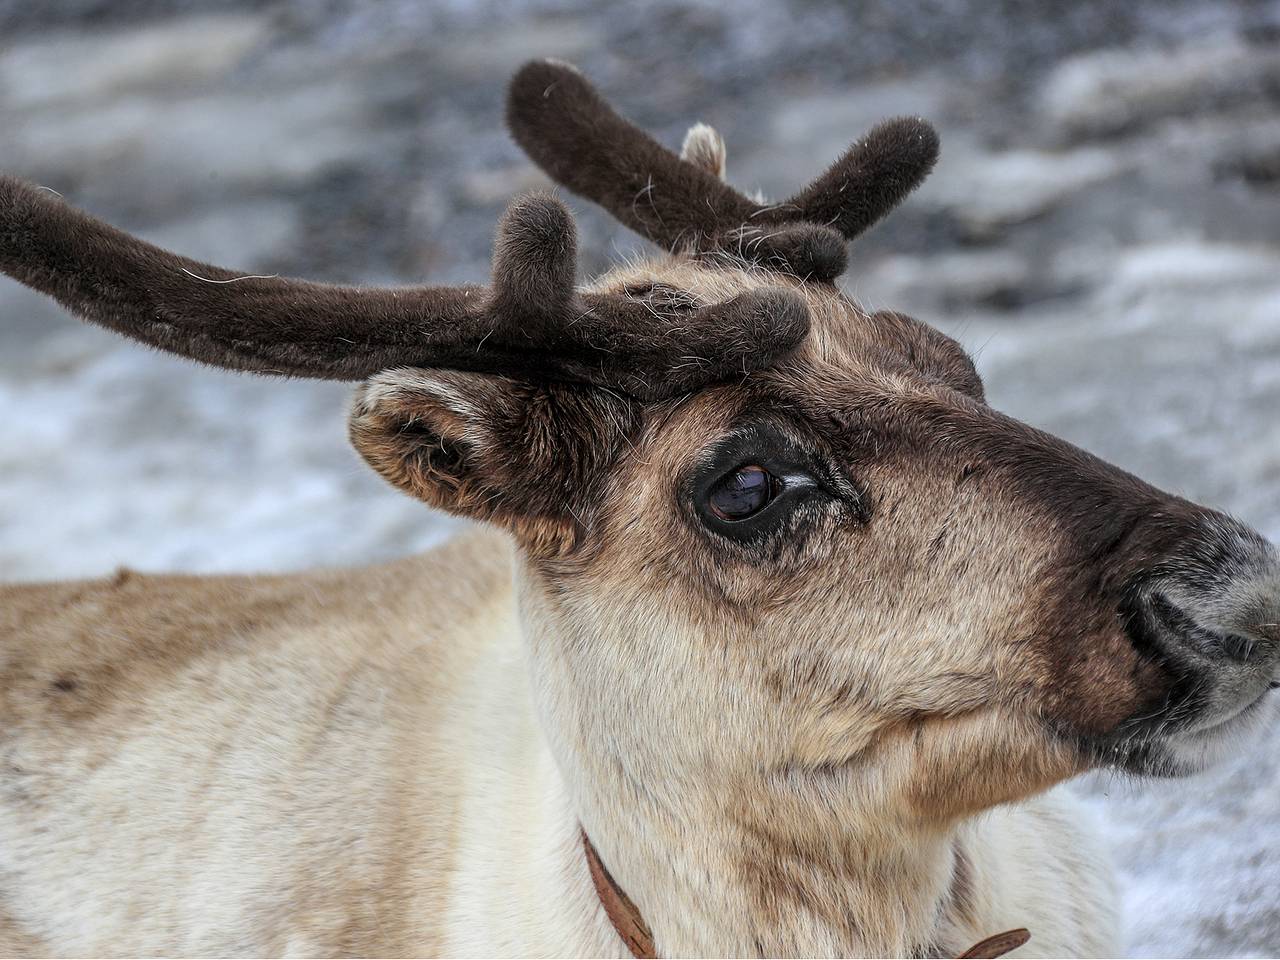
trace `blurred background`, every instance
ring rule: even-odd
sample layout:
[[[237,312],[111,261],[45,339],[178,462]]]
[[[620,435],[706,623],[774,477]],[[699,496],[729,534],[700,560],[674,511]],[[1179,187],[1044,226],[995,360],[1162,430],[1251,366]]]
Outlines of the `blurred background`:
[[[942,132],[942,159],[931,180],[892,218],[854,245],[845,287],[868,307],[908,310],[958,338],[974,352],[994,406],[1078,443],[1166,488],[1228,510],[1280,540],[1280,1],[1080,0],[904,0],[599,4],[583,0],[506,2],[179,2],[168,0],[0,0],[0,169],[36,180],[124,228],[188,255],[247,271],[375,283],[484,281],[495,219],[513,193],[547,184],[510,142],[501,123],[505,80],[525,58],[549,55],[577,62],[626,114],[675,148],[692,121],[713,123],[728,141],[730,180],[776,197],[807,181],[877,119],[906,112],[931,118]],[[145,570],[280,570],[385,559],[429,546],[455,526],[381,484],[346,446],[344,385],[262,380],[194,368],[75,322],[48,302],[0,279],[0,579],[101,575],[124,563]],[[1138,783],[1098,776],[1078,784],[1107,830],[1122,873],[1129,949],[1139,956],[1258,956],[1280,951],[1280,749],[1274,735],[1225,768],[1190,782]],[[584,203],[569,200],[580,218],[584,275],[645,246]]]

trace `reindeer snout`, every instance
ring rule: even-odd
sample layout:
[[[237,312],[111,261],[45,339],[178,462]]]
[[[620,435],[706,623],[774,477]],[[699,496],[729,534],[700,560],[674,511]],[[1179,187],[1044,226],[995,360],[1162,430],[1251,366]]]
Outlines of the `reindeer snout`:
[[[1168,700],[1169,710],[1191,727],[1211,726],[1256,704],[1268,689],[1280,686],[1280,562],[1274,548],[1252,531],[1234,524],[1215,524],[1206,538],[1176,560],[1163,562],[1150,575],[1139,580],[1120,610],[1132,643],[1174,679],[1175,692]]]

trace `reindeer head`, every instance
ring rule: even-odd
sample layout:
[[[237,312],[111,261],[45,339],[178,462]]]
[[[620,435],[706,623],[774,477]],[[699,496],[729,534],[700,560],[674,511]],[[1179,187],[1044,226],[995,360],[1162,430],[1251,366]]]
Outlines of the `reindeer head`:
[[[991,410],[971,360],[950,338],[900,313],[865,313],[833,285],[845,265],[844,245],[896,205],[932,167],[937,140],[924,122],[900,119],[877,128],[809,187],[782,205],[755,204],[720,181],[724,150],[708,128],[695,128],[678,158],[614,113],[574,69],[548,62],[528,65],[513,82],[508,119],[517,140],[551,176],[669,250],[672,256],[618,270],[577,291],[573,221],[552,197],[519,199],[500,225],[491,286],[368,290],[238,274],[173,256],[116,231],[15,180],[0,180],[0,268],[87,318],[161,348],[232,369],[366,381],[350,419],[353,442],[376,471],[428,504],[505,527],[517,542],[520,598],[537,683],[556,749],[590,819],[620,796],[675,811],[687,796],[764,834],[801,808],[835,815],[852,804],[892,822],[938,823],[1034,792],[1097,763],[1165,775],[1193,770],[1258,720],[1280,656],[1280,569],[1271,546],[1239,522],[1160,491],[1072,446]]]

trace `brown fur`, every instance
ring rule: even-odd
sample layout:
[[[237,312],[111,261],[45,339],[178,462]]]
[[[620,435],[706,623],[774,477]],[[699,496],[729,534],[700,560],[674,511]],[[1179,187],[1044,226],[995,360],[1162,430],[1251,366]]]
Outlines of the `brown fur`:
[[[845,269],[843,241],[856,238],[900,203],[928,174],[937,159],[938,141],[934,129],[918,118],[900,118],[878,125],[800,193],[772,206],[753,202],[724,183],[704,164],[680,159],[614,111],[575,68],[552,60],[527,63],[510,83],[506,120],[517,142],[556,182],[604,207],[617,219],[667,250],[700,253],[721,251],[805,278],[830,281]]]
[[[254,277],[180,257],[129,236],[69,206],[48,192],[14,178],[0,176],[0,270],[54,299],[82,317],[156,347],[220,367],[297,376],[359,381],[383,369],[407,365],[488,371],[546,380],[587,383],[651,399],[682,393],[768,363],[791,350],[806,334],[807,320],[800,305],[783,290],[761,290],[728,302],[686,305],[672,312],[625,295],[575,294],[575,234],[569,211],[551,197],[526,197],[512,204],[499,231],[492,290],[477,287],[351,288],[276,277]]]

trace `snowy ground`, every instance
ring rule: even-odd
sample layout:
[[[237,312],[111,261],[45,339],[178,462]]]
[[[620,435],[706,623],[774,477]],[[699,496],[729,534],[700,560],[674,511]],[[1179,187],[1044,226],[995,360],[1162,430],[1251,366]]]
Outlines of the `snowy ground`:
[[[525,57],[550,54],[578,62],[637,119],[673,143],[694,118],[716,123],[729,140],[731,178],[779,194],[817,171],[867,125],[890,113],[921,113],[943,132],[943,160],[932,181],[892,220],[855,247],[848,289],[869,305],[910,310],[959,337],[976,352],[994,405],[1079,443],[1165,487],[1229,510],[1280,540],[1280,2],[1081,1],[1076,3],[876,0],[855,5],[744,3],[633,3],[602,13],[586,0],[507,3],[199,3],[0,0],[0,169],[33,177],[117,223],[191,255],[250,270],[372,281],[483,279],[492,224],[512,191],[540,183],[500,128],[502,82]],[[345,387],[257,380],[196,369],[79,325],[39,298],[0,281],[0,578],[32,579],[100,574],[122,563],[149,570],[285,569],[379,559],[421,549],[447,533],[447,522],[380,484],[344,443]],[[1135,955],[1242,956],[1280,953],[1280,750],[1273,735],[1218,772],[1188,783],[1081,783],[1106,825],[1125,879],[1130,948]],[[639,243],[579,203],[587,272]]]

